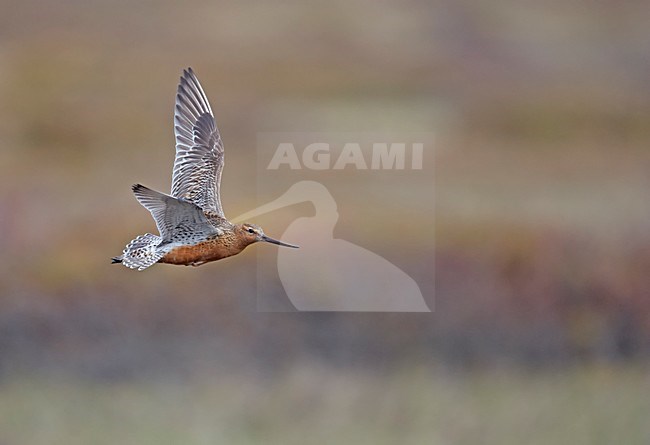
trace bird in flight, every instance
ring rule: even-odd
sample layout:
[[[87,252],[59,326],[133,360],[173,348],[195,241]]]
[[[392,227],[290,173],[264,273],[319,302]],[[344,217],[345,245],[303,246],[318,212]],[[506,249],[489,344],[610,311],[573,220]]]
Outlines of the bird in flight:
[[[220,183],[224,162],[224,147],[208,100],[193,70],[189,68],[183,71],[177,91],[175,104],[174,123],[176,154],[172,175],[172,186],[170,195],[157,192],[138,183],[131,188],[140,204],[150,211],[158,229],[159,235],[149,233],[138,236],[129,243],[120,256],[112,258],[112,263],[120,263],[132,269],[143,270],[156,263],[197,266],[238,254],[249,245],[261,241],[294,248],[299,247],[267,236],[259,226],[250,223],[234,224],[225,218],[220,199]]]

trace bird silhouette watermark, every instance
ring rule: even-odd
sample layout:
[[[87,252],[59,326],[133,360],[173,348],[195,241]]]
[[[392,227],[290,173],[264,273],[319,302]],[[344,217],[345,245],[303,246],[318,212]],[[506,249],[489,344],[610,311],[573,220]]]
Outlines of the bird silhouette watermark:
[[[418,285],[418,279],[432,280],[433,274],[433,179],[432,158],[433,134],[392,134],[376,132],[352,133],[347,132],[285,133],[258,133],[257,183],[258,187],[258,207],[237,217],[234,221],[265,219],[271,225],[280,218],[273,231],[301,246],[300,250],[287,249],[261,253],[258,257],[258,310],[393,312],[431,312],[432,295],[423,295],[422,289],[433,289],[428,280],[426,288]],[[280,303],[269,289],[276,289],[278,280],[290,304]],[[424,225],[427,229],[418,231],[427,234],[424,239],[412,236],[411,224]],[[274,256],[277,269],[271,269]],[[348,230],[347,235],[335,235]]]
[[[283,249],[277,251],[277,266],[279,278],[288,298],[298,311],[430,312],[417,283],[405,272],[382,256],[354,243],[334,237],[334,229],[339,217],[336,201],[327,188],[319,182],[305,180],[294,183],[280,197],[238,217],[234,221],[247,220],[300,202],[309,202],[315,207],[315,215],[308,217],[300,217],[291,222],[282,235],[282,239],[291,239],[302,247],[299,252],[292,249]]]

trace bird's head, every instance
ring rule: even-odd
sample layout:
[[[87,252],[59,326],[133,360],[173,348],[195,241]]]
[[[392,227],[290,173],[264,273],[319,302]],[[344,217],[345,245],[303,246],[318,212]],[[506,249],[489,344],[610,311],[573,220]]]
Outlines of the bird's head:
[[[244,223],[236,225],[236,230],[239,234],[239,236],[245,240],[247,244],[251,244],[262,241],[282,246],[294,248],[298,248],[299,246],[283,242],[272,238],[265,235],[263,229],[259,226],[254,224],[248,223]]]

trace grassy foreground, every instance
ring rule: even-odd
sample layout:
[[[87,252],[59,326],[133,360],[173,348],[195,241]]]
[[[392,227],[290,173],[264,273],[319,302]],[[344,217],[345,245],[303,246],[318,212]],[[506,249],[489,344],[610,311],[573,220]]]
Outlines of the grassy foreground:
[[[339,371],[316,366],[300,366],[278,377],[266,378],[242,375],[205,375],[187,382],[154,379],[146,382],[100,384],[88,382],[65,382],[48,379],[13,379],[0,384],[0,445],[77,444],[299,444],[499,444],[647,444],[650,439],[650,373],[642,367],[583,367],[557,372],[533,372],[494,370],[459,374],[421,369],[403,371],[381,376],[351,371]]]

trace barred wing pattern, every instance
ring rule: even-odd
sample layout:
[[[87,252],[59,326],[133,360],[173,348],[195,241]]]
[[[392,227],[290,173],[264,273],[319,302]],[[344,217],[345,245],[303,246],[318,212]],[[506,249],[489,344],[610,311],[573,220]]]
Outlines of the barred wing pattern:
[[[163,243],[172,242],[183,242],[189,244],[213,235],[221,235],[222,231],[211,224],[202,210],[195,204],[172,197],[150,189],[140,184],[135,184],[132,189],[137,199],[145,208],[151,212],[161,236]]]
[[[173,171],[171,196],[189,201],[203,209],[216,212],[220,216],[225,217],[220,200],[220,184],[224,161],[224,148],[209,102],[193,70],[189,68],[183,72],[177,91],[174,118],[174,124],[176,144],[176,154]]]

